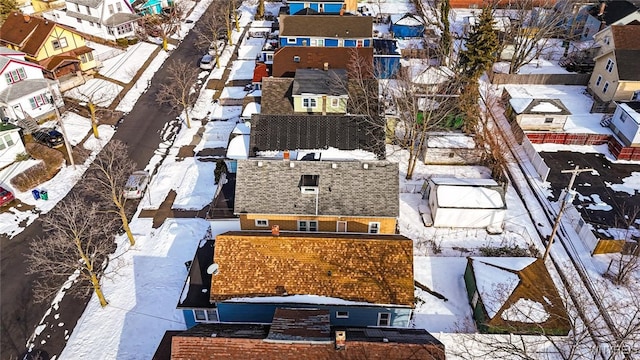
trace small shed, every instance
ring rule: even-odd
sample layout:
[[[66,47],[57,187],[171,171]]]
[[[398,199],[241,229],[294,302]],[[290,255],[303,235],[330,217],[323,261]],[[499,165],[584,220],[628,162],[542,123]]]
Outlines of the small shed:
[[[430,133],[427,138],[424,159],[424,163],[428,165],[474,165],[481,163],[482,151],[477,148],[475,142],[471,136],[461,133],[454,133]]]
[[[543,334],[554,335],[566,335],[571,328],[568,316],[561,298],[544,264],[543,260],[531,257],[469,257],[464,276],[469,302],[472,308],[474,319],[480,332],[485,333]]]
[[[543,99],[521,98],[511,98],[509,101],[509,107],[507,112],[512,120],[516,121],[524,131],[554,130],[559,131],[563,130],[565,124],[571,113],[560,99]]]
[[[422,37],[425,32],[425,26],[424,21],[414,14],[408,13],[399,16],[391,16],[391,21],[390,30],[396,38],[403,38]]]
[[[640,102],[634,101],[635,102],[619,103],[608,125],[619,139],[620,138],[624,146],[629,147],[640,147]]]
[[[476,178],[472,179],[466,178],[434,178],[428,180],[426,193],[434,227],[469,228],[487,228],[488,232],[497,233],[502,232],[506,211],[505,191],[495,180]]]

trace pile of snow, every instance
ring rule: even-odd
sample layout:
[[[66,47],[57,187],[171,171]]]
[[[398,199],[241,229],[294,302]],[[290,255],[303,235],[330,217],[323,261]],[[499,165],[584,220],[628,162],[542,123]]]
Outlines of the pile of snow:
[[[507,309],[502,312],[501,318],[508,321],[528,323],[543,323],[549,319],[550,315],[544,308],[543,304],[529,299],[520,298]]]

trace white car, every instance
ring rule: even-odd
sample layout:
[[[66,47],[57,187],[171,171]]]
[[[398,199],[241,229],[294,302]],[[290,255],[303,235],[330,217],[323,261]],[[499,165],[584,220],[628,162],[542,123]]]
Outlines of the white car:
[[[144,192],[147,187],[150,180],[149,172],[142,170],[133,172],[128,179],[124,189],[123,194],[124,198],[129,199],[137,199],[142,198]]]
[[[212,55],[208,54],[207,54],[202,57],[202,58],[199,65],[202,70],[209,70],[213,69],[214,63],[214,59]]]

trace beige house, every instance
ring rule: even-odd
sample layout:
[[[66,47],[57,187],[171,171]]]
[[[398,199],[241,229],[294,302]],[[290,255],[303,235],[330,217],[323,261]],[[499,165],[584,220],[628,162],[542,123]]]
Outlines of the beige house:
[[[510,98],[507,112],[510,118],[514,119],[524,131],[537,131],[541,130],[554,131],[562,131],[567,120],[571,113],[559,99],[542,99],[520,98]]]
[[[621,26],[611,26],[594,35],[595,43],[601,47],[595,59],[595,65],[588,86],[589,91],[594,97],[596,105],[602,110],[607,107],[613,106],[612,101],[625,101],[636,100],[640,93],[640,64],[637,60],[640,55],[640,25],[625,25]]]

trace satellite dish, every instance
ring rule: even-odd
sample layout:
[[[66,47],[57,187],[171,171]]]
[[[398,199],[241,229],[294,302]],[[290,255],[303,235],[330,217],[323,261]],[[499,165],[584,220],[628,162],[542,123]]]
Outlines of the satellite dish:
[[[218,264],[214,263],[207,268],[207,273],[211,275],[216,275],[218,274],[219,266]]]

